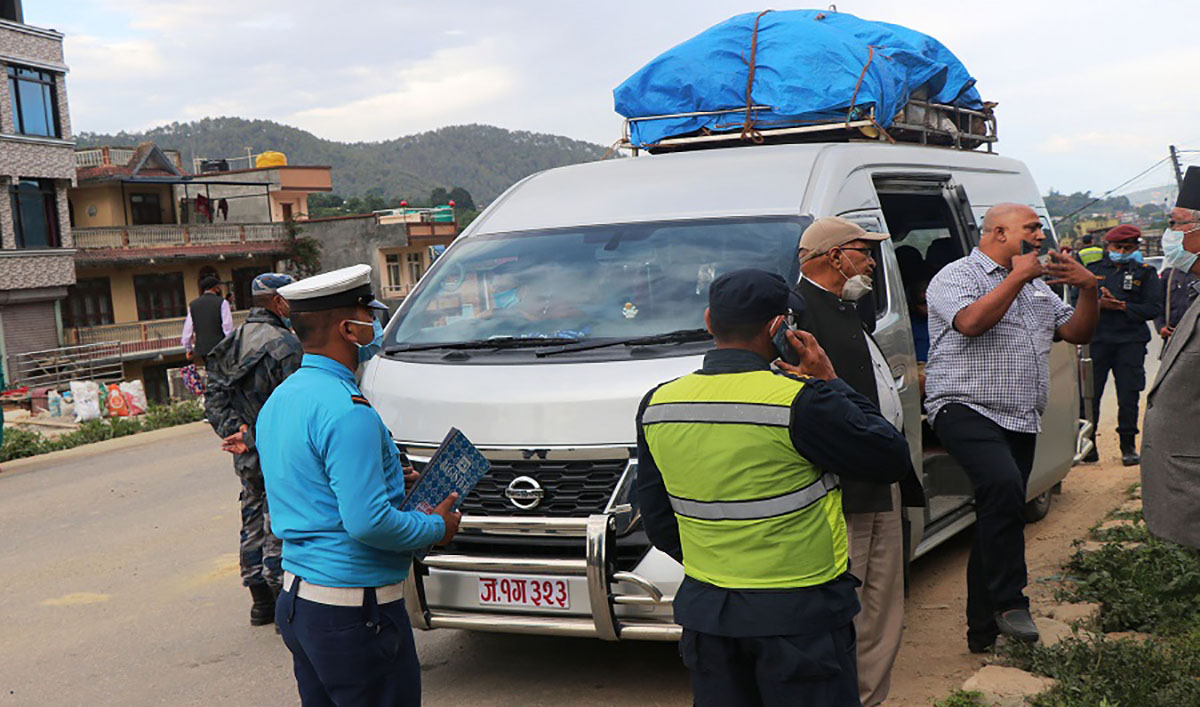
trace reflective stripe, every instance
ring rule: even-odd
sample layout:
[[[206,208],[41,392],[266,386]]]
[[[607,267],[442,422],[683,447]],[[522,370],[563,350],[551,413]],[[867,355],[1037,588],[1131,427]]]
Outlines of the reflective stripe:
[[[703,520],[747,520],[767,518],[782,515],[800,510],[809,506],[826,496],[829,491],[838,487],[839,481],[835,474],[825,473],[816,482],[795,491],[772,498],[746,501],[724,501],[708,502],[686,499],[670,496],[670,503],[674,511],[682,516]]]
[[[791,408],[786,406],[750,403],[666,403],[647,406],[641,420],[645,424],[671,422],[694,423],[735,423],[767,426],[788,427],[791,419]]]

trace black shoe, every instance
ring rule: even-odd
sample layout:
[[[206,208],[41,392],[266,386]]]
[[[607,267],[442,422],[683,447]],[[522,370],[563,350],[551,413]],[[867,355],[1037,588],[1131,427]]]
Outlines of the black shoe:
[[[278,590],[265,583],[249,585],[249,589],[253,599],[250,615],[250,625],[255,626],[267,625],[274,622],[276,598]]]
[[[1029,611],[1023,608],[1015,608],[996,614],[996,623],[1001,633],[1023,643],[1036,643],[1039,639],[1039,632]]]
[[[991,652],[995,649],[996,636],[986,637],[974,637],[968,636],[968,648],[971,653],[976,654]]]
[[[1122,437],[1120,447],[1122,458],[1122,464],[1125,466],[1132,466],[1140,463],[1140,456],[1137,451],[1135,438],[1131,437]]]
[[[1094,463],[1099,461],[1099,457],[1097,449],[1093,441],[1093,446],[1087,454],[1082,457],[1081,461],[1084,463]]]

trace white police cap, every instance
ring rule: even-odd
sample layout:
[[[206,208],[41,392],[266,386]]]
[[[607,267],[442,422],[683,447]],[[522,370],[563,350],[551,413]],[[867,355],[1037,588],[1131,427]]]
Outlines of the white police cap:
[[[312,276],[278,288],[277,293],[286,299],[294,312],[304,312],[325,310],[362,305],[374,309],[386,310],[387,306],[375,299],[371,289],[370,279],[371,269],[369,265],[360,264]]]

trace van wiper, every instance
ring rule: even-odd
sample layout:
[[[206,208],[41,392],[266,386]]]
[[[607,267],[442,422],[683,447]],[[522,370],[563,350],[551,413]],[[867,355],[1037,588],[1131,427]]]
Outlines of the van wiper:
[[[558,354],[590,350],[620,345],[631,346],[639,346],[659,344],[675,344],[712,339],[712,335],[704,328],[696,329],[683,329],[661,334],[619,339],[609,339],[604,341],[588,342],[578,342],[558,347],[535,352],[537,357],[544,357]]]
[[[500,349],[541,347],[549,344],[565,344],[578,343],[578,339],[566,337],[522,337],[502,336],[497,337],[456,342],[401,344],[384,349],[385,354],[392,354],[431,350]]]

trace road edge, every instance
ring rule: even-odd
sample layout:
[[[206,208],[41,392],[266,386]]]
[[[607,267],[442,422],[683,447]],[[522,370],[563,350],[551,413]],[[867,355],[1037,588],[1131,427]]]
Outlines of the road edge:
[[[204,420],[170,427],[82,445],[68,449],[8,461],[0,465],[0,479],[26,472],[35,471],[39,466],[48,465],[78,457],[95,455],[117,450],[129,448],[184,435],[202,428],[210,428]],[[219,440],[214,440],[215,447]]]

